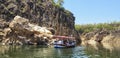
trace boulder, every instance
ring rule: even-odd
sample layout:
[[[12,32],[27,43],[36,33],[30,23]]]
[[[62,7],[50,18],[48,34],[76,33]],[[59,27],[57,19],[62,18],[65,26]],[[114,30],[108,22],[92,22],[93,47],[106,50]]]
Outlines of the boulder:
[[[37,25],[33,24],[30,23],[28,19],[23,18],[19,16],[17,16],[10,22],[9,27],[10,28],[5,28],[3,32],[4,32],[4,37],[2,41],[3,45],[7,45],[5,44],[12,45],[20,45],[29,44],[27,45],[31,44],[29,45],[33,44],[31,45],[36,44],[41,44],[41,45],[45,44],[45,46],[47,42],[48,43],[50,39],[51,41],[50,37],[51,39],[53,35],[51,31],[50,31],[45,27],[41,27]]]

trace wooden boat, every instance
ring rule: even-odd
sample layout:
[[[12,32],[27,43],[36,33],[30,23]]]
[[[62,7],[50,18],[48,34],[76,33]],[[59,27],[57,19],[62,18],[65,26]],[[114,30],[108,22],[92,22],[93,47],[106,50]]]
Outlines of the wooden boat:
[[[54,38],[57,38],[55,42],[54,40],[54,47],[57,48],[71,48],[76,46],[76,44],[75,37],[62,36],[54,36]]]

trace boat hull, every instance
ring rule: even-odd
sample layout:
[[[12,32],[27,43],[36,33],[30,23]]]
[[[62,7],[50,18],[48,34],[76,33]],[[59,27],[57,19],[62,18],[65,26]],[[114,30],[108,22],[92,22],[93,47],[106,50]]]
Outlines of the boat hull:
[[[56,45],[58,46],[54,46],[54,48],[71,48],[75,47],[75,45],[69,46],[64,46]]]

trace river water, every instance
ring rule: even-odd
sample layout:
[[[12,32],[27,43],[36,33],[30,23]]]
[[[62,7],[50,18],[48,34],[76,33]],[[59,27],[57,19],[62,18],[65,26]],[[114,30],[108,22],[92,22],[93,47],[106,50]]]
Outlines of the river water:
[[[102,47],[98,48],[98,47],[96,48],[92,46],[86,45],[88,46],[77,46],[74,48],[63,48],[61,49],[52,47],[42,46],[0,46],[0,58],[120,58],[120,51],[118,50],[110,50]]]

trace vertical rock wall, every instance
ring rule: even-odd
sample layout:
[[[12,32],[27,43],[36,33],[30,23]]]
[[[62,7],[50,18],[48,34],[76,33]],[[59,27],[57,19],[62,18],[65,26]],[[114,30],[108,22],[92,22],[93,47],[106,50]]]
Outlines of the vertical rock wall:
[[[50,28],[51,27],[55,29],[55,35],[62,35],[71,36],[71,35],[76,37],[77,41],[80,42],[80,40],[79,36],[74,27],[75,21],[74,23],[75,19],[75,18],[72,13],[66,10],[62,7],[60,7],[56,5],[55,4],[52,0],[0,0],[0,18],[7,20],[5,21],[10,21],[17,15],[18,15],[25,18],[26,18],[30,20],[30,22],[40,25],[38,26],[48,27]]]

